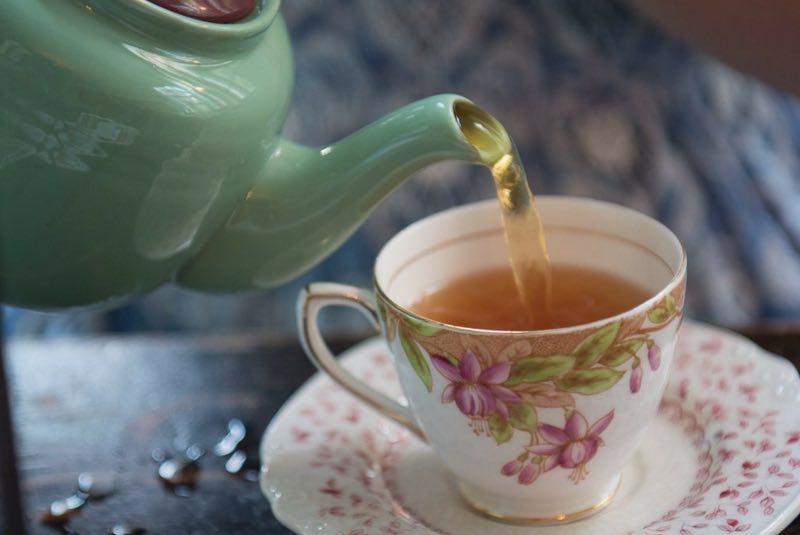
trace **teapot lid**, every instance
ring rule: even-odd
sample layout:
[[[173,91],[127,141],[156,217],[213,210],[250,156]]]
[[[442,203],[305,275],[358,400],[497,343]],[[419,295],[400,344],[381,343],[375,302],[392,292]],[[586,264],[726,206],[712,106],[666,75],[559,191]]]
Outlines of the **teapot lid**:
[[[256,0],[148,0],[151,2],[164,8],[179,14],[192,18],[208,22],[223,23],[229,23],[238,21],[250,15],[255,8]]]

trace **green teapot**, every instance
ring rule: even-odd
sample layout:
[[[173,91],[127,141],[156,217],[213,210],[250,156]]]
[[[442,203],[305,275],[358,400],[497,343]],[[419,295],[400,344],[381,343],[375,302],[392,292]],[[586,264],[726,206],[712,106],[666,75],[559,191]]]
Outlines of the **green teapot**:
[[[478,153],[463,136],[453,109],[467,100],[455,95],[434,96],[405,106],[335,144],[316,150],[279,137],[289,104],[294,78],[289,37],[275,0],[4,0],[0,20],[0,300],[7,304],[36,308],[56,308],[102,302],[140,294],[169,281],[204,291],[224,292],[268,288],[292,279],[319,262],[345,240],[387,194],[410,174],[430,164],[447,159],[478,162]],[[240,10],[203,16],[227,4]]]

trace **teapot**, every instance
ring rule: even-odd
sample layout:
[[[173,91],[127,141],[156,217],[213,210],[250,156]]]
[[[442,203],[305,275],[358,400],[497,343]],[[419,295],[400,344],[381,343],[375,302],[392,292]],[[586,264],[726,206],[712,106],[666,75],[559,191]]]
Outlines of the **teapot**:
[[[471,103],[458,95],[438,95],[409,104],[336,143],[320,148],[306,147],[279,136],[292,95],[293,63],[287,28],[279,12],[280,0],[5,0],[0,15],[0,301],[11,305],[42,309],[110,302],[149,291],[168,281],[203,291],[228,292],[269,288],[301,275],[337,248],[392,189],[420,168],[446,159],[479,162],[479,152],[465,139],[455,111]]]

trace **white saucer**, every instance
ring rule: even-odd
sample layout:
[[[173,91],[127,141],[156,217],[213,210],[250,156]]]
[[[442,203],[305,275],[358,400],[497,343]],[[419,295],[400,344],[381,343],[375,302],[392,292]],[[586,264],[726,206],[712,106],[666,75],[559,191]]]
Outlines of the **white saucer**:
[[[634,461],[624,470],[618,495],[604,511],[578,523],[548,527],[527,527],[503,524],[476,515],[463,504],[449,476],[430,448],[402,429],[373,412],[319,373],[296,392],[270,424],[262,441],[262,487],[277,519],[300,535],[352,535],[447,534],[454,535],[607,534],[688,535],[736,533],[773,534],[787,526],[800,511],[800,378],[790,362],[767,353],[736,334],[686,321],[683,325],[663,405]],[[388,394],[401,395],[385,343],[376,337],[353,348],[342,357],[347,369]]]

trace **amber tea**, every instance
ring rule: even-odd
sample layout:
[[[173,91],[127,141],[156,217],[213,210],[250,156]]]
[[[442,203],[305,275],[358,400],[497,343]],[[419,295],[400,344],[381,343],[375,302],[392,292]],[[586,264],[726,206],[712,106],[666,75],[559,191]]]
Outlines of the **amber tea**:
[[[410,307],[413,312],[426,318],[456,326],[496,330],[538,330],[572,326],[591,322],[616,315],[631,309],[651,298],[650,293],[618,276],[587,268],[555,265],[551,267],[551,292],[548,314],[539,314],[531,317],[522,302],[518,299],[517,288],[511,268],[503,267],[479,272],[455,279],[425,295]]]
[[[546,321],[550,311],[551,287],[551,272],[541,220],[528,184],[527,177],[515,147],[505,128],[493,117],[481,109],[469,103],[464,102],[456,104],[454,112],[463,133],[479,154],[482,163],[488,167],[493,176],[502,216],[510,266],[516,289],[516,299],[523,306],[518,311],[532,321]]]

